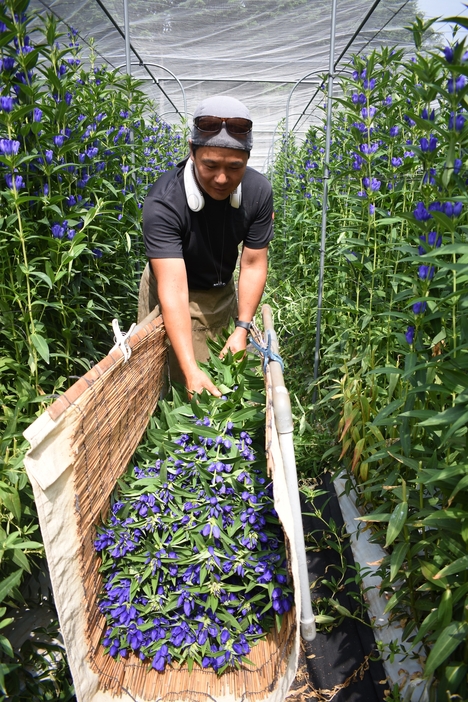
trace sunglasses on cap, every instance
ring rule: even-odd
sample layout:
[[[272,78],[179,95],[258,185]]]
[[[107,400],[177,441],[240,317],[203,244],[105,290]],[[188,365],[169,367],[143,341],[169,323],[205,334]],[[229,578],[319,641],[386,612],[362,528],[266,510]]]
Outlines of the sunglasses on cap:
[[[237,118],[233,117],[229,118],[223,118],[212,116],[201,116],[194,119],[195,127],[201,132],[209,134],[218,134],[221,130],[224,123],[226,127],[227,132],[234,136],[246,136],[252,129],[253,124],[251,120],[244,118]]]

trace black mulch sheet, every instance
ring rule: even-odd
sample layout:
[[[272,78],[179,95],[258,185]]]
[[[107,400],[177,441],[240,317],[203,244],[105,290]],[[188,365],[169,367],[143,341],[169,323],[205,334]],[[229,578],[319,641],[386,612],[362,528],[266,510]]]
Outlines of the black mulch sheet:
[[[376,658],[376,646],[372,629],[356,620],[346,617],[341,624],[330,632],[317,633],[316,639],[312,642],[301,642],[301,651],[298,673],[288,696],[288,702],[300,702],[307,700],[315,700],[321,702],[382,702],[385,697],[385,692],[388,688],[382,663],[370,659]],[[321,489],[327,490],[328,494],[316,498],[316,505],[322,507],[322,514],[327,522],[332,518],[340,530],[343,525],[342,515],[333,485],[326,475]],[[328,565],[341,563],[339,556],[333,549],[329,548],[320,552],[307,551],[310,583],[314,581],[323,574]],[[357,607],[357,603],[350,594],[353,589],[358,592],[358,585],[348,584],[344,590],[334,597],[353,614]],[[314,517],[303,515],[304,534],[323,528],[324,524]],[[327,587],[321,586],[313,591],[312,598],[321,596],[330,597],[331,593]],[[350,545],[345,550],[345,557],[348,564],[355,565]],[[355,572],[348,567],[345,580],[354,577]],[[313,512],[312,508],[305,503],[302,512]],[[337,571],[333,567],[328,574],[338,576]],[[316,539],[321,535],[315,533]]]

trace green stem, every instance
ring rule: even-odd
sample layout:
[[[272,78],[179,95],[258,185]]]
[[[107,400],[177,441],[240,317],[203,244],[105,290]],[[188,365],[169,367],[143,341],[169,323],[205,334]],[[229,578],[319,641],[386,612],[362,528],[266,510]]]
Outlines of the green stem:
[[[31,340],[31,335],[36,333],[32,307],[32,298],[29,274],[29,268],[26,244],[23,228],[21,214],[17,200],[17,193],[15,188],[14,192],[15,200],[15,207],[18,223],[18,230],[23,259],[24,271],[26,282],[27,304],[25,319],[25,331],[29,348],[34,360],[34,364],[36,381],[36,385],[38,385],[38,361],[37,352]]]

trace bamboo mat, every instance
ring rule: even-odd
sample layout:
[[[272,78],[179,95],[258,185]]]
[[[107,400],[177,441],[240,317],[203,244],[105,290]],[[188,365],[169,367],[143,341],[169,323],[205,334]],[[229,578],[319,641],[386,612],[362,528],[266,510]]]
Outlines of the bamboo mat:
[[[101,641],[107,625],[98,608],[98,596],[101,590],[100,558],[94,550],[95,528],[107,516],[110,495],[141,440],[158,400],[163,379],[166,352],[166,337],[161,318],[151,319],[151,314],[135,331],[129,341],[133,356],[125,364],[121,350],[113,351],[47,409],[49,426],[45,431],[43,421],[26,436],[32,443],[31,455],[25,463],[33,485],[60,619],[79,702],[118,699],[151,700],[180,702],[229,700],[259,702],[265,699],[282,699],[282,690],[287,689],[298,645],[297,613],[293,610],[284,616],[281,631],[273,630],[250,651],[249,658],[255,665],[227,671],[220,676],[213,671],[195,666],[190,674],[186,667],[168,666],[161,674],[132,654],[126,659],[115,659],[104,653]],[[274,474],[274,452],[272,448],[272,406],[267,401],[266,444],[269,474]],[[63,469],[52,466],[57,452],[54,442],[59,443],[60,451],[66,458]],[[58,511],[56,505],[61,505],[64,512],[62,520],[71,533],[69,551]],[[44,470],[47,451],[53,459]],[[63,543],[61,556],[58,546],[61,539]]]

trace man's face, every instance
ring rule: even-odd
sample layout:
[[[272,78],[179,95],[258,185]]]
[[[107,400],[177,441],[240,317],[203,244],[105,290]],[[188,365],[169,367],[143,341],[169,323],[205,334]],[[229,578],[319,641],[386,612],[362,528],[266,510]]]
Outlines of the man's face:
[[[237,188],[243,177],[246,169],[248,158],[248,153],[240,150],[220,147],[198,147],[195,154],[191,153],[191,157],[194,162],[196,179],[202,190],[215,200],[221,201],[225,199]]]

